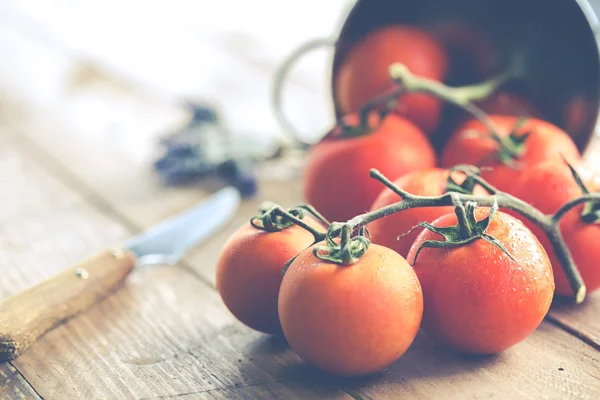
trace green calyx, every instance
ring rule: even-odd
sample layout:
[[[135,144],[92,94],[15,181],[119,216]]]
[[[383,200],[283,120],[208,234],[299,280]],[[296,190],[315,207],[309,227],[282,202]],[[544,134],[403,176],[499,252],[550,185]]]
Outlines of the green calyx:
[[[254,228],[271,233],[278,232],[296,225],[313,235],[314,239],[313,243],[317,243],[325,239],[326,235],[317,228],[308,223],[304,219],[307,212],[315,219],[326,225],[330,225],[329,221],[312,206],[307,204],[298,206],[287,210],[276,204],[271,202],[265,202],[260,206],[258,215],[251,218],[250,223]],[[282,271],[283,276],[296,257],[294,257],[286,263]]]
[[[422,227],[440,235],[445,239],[443,241],[433,240],[424,241],[417,250],[412,265],[416,262],[418,256],[423,248],[455,248],[467,245],[479,239],[484,240],[498,248],[514,261],[516,261],[501,243],[495,238],[486,233],[487,230],[498,208],[497,202],[495,201],[489,212],[487,217],[479,221],[476,220],[475,215],[476,203],[470,201],[465,204],[457,200],[454,201],[455,211],[458,221],[457,225],[448,227],[436,227],[429,223],[423,222],[414,227],[408,232],[398,238],[408,235],[417,228]]]
[[[293,225],[297,225],[309,232],[314,236],[316,242],[323,240],[326,235],[303,220],[307,212],[315,219],[328,226],[330,222],[312,206],[307,204],[300,205],[294,208],[287,210],[276,204],[271,202],[264,202],[259,209],[259,215],[253,217],[249,222],[254,228],[269,232],[277,232],[290,227]]]
[[[592,224],[600,222],[600,202],[591,200],[584,203],[584,206],[580,216],[581,220],[585,223]],[[581,190],[584,195],[588,194],[590,193],[579,175],[573,167],[563,158],[563,159],[569,168],[578,186]]]
[[[498,144],[498,149],[493,156],[501,163],[515,169],[519,169],[520,167],[518,160],[522,156],[526,149],[526,142],[532,132],[528,132],[520,135],[516,132],[527,122],[527,118],[522,117],[516,122],[509,135],[503,138],[492,132],[490,132],[492,139]]]
[[[285,215],[285,214],[281,212],[281,207],[271,202],[264,202],[259,208],[259,214],[251,218],[250,223],[254,228],[269,232],[277,232],[285,229],[295,224],[296,223]],[[299,207],[291,209],[287,212],[292,216],[302,220],[305,214],[303,209]]]
[[[315,246],[312,253],[319,259],[343,265],[350,265],[355,263],[365,254],[369,247],[371,242],[367,237],[368,232],[364,226],[360,228],[357,235],[353,236],[351,227],[347,225],[338,223],[332,223],[329,228],[325,237],[326,245],[322,246]],[[340,237],[339,243],[334,239],[339,235]]]

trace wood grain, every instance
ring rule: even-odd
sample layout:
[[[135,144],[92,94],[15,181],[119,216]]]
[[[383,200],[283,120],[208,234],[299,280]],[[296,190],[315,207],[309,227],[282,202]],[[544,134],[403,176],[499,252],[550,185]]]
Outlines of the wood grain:
[[[128,226],[137,229],[145,229],[195,204],[208,196],[213,188],[208,185],[165,187],[150,168],[155,154],[157,139],[162,132],[159,128],[152,131],[120,131],[118,140],[114,131],[91,138],[78,134],[68,122],[58,117],[60,114],[40,110],[32,117],[14,118],[23,112],[28,112],[13,101],[4,113],[0,108],[0,121],[11,127],[12,137],[55,173],[77,184],[96,205],[116,216]],[[273,201],[285,206],[294,206],[303,202],[300,180],[295,177],[285,179],[277,178],[260,182],[259,195],[243,202],[236,217],[214,235],[201,249],[193,250],[185,258],[187,265],[193,265],[195,270],[208,281],[214,283],[214,262],[225,239],[240,226],[240,222],[251,218],[258,210],[260,203],[266,200]],[[129,99],[142,112],[155,115],[157,127],[161,125],[155,105],[133,97]],[[116,152],[120,155],[118,163],[106,155]],[[131,143],[132,147],[117,147],[116,143]],[[282,169],[277,164],[270,169]],[[127,98],[126,93],[121,96]]]
[[[596,292],[589,295],[581,305],[576,305],[569,301],[564,301],[558,300],[553,303],[548,319],[558,326],[559,326],[581,339],[597,350],[600,350],[600,292]]]
[[[325,388],[317,387],[316,390],[306,390],[314,385],[313,381],[308,382],[294,382],[272,383],[261,385],[254,385],[243,387],[238,387],[221,390],[209,391],[199,394],[192,394],[182,398],[195,399],[217,400],[225,398],[235,400],[243,400],[248,398],[269,399],[285,399],[298,397],[304,399],[339,400],[337,399],[350,400],[354,398],[346,393],[341,393]]]
[[[314,375],[288,348],[285,343],[251,331],[235,321],[226,310],[214,290],[198,279],[196,275],[178,266],[138,269],[129,276],[122,288],[86,312],[47,333],[12,363],[44,399],[136,399],[146,397],[175,396],[185,393],[225,390],[236,387],[311,380]],[[37,159],[6,139],[10,135],[0,135],[0,180],[10,186],[11,196],[2,197],[0,241],[0,293],[6,297],[54,275],[82,257],[119,242],[130,233],[120,222],[106,216],[73,186],[64,184],[39,164]],[[322,390],[343,398],[343,392],[332,382],[321,381],[300,391],[289,390],[290,398],[316,397],[312,390]],[[19,390],[19,380],[13,380],[4,391]]]
[[[326,390],[339,395],[343,393],[333,382],[313,382],[314,371],[307,367],[290,351],[284,342],[253,332],[237,323],[225,310],[214,292],[199,282],[185,270],[171,267],[158,267],[139,271],[132,275],[126,287],[87,313],[50,332],[21,357],[15,360],[15,365],[44,399],[132,399],[175,396],[247,386],[257,386],[279,382],[286,387],[289,382],[304,382],[307,391],[288,398],[316,398],[315,390]]]
[[[489,357],[463,357],[437,346],[421,334],[404,357],[387,370],[375,376],[358,381],[352,381],[342,387],[363,399],[395,399],[400,398],[423,399],[484,399],[493,398],[506,399],[600,399],[600,359],[597,351],[577,341],[567,333],[544,322],[536,332],[523,342],[501,354]]]
[[[102,398],[172,397],[176,395],[212,397],[275,398],[284,393],[291,398],[314,398],[293,386],[343,397],[343,393],[337,389],[340,384],[353,395],[368,398],[393,398],[399,393],[414,395],[424,398],[460,398],[463,393],[501,396],[507,392],[517,398],[527,398],[529,385],[551,398],[562,399],[566,393],[580,393],[575,398],[592,398],[600,384],[594,372],[599,366],[597,352],[576,338],[547,323],[543,323],[539,330],[519,346],[489,361],[466,359],[439,348],[421,337],[406,355],[375,381],[347,382],[324,376],[299,360],[284,342],[251,331],[240,324],[226,311],[215,292],[194,279],[194,275],[177,268],[161,267],[136,271],[123,289],[90,311],[47,335],[14,363],[44,398]],[[279,188],[279,193],[294,193],[283,183]],[[96,228],[102,230],[102,224],[98,223]]]
[[[11,360],[21,354],[33,343],[50,330],[94,305],[118,288],[134,266],[135,258],[132,253],[119,249],[104,251],[74,267],[69,268],[53,277],[23,291],[0,302],[0,362]]]
[[[9,363],[0,364],[0,399],[8,399],[12,400],[25,399],[39,399],[39,396],[17,370]]]

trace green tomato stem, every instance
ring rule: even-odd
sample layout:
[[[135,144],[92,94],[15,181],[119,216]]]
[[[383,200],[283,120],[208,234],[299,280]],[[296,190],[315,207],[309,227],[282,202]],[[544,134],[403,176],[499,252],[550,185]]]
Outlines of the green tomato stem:
[[[473,236],[472,227],[467,217],[467,213],[464,204],[456,197],[454,197],[453,200],[455,211],[457,218],[458,222],[458,226],[461,238],[468,238]]]
[[[289,211],[272,202],[264,202],[259,208],[260,214],[254,217],[250,220],[250,224],[255,228],[269,232],[277,232],[288,228],[293,225],[297,225],[306,230],[313,235],[315,242],[321,241],[325,239],[326,235],[308,224],[303,220],[304,212],[307,211],[314,214],[317,218],[321,217],[326,224],[329,223],[311,206],[300,206],[289,210]]]
[[[572,208],[584,203],[594,202],[598,202],[600,199],[600,193],[587,193],[578,198],[572,200],[566,203],[550,217],[556,225]]]
[[[326,235],[324,232],[321,232],[306,223],[306,222],[280,207],[278,206],[273,209],[273,211],[275,214],[287,219],[291,222],[299,226],[307,231],[313,235],[315,242],[318,242],[324,240]]]
[[[554,252],[564,271],[570,286],[575,296],[576,305],[582,303],[586,296],[587,290],[570,252],[563,238],[560,227],[557,223],[552,223],[545,232],[549,240],[552,244]]]
[[[346,265],[351,263],[352,258],[351,249],[351,237],[352,229],[349,225],[345,224],[341,227],[340,242],[340,256],[342,263]]]
[[[311,205],[305,204],[298,206],[297,208],[303,209],[307,211],[324,224],[328,226],[331,224],[326,218]]]

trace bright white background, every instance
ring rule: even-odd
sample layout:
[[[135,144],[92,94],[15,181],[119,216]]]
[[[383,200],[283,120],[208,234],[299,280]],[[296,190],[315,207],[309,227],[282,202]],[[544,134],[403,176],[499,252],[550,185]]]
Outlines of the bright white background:
[[[215,103],[232,128],[268,135],[281,135],[271,110],[270,95],[273,72],[286,55],[306,40],[334,35],[351,0],[305,0],[300,2],[263,0],[161,0],[157,1],[131,0],[2,0],[0,4],[0,95],[7,101],[13,101],[69,119],[86,136],[104,135],[108,129],[158,129],[181,111],[178,102],[183,97]],[[331,53],[324,50],[307,57],[293,72],[284,101],[294,120],[307,135],[318,135],[333,121],[329,101],[329,65]]]

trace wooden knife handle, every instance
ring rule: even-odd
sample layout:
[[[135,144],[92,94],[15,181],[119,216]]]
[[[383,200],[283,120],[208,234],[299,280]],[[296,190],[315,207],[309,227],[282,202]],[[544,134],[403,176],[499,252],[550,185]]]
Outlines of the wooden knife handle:
[[[47,332],[98,302],[116,289],[119,285],[132,270],[135,264],[135,257],[133,253],[119,249],[105,251],[86,261],[18,294],[8,298],[0,303],[0,362],[10,360],[18,356]]]

